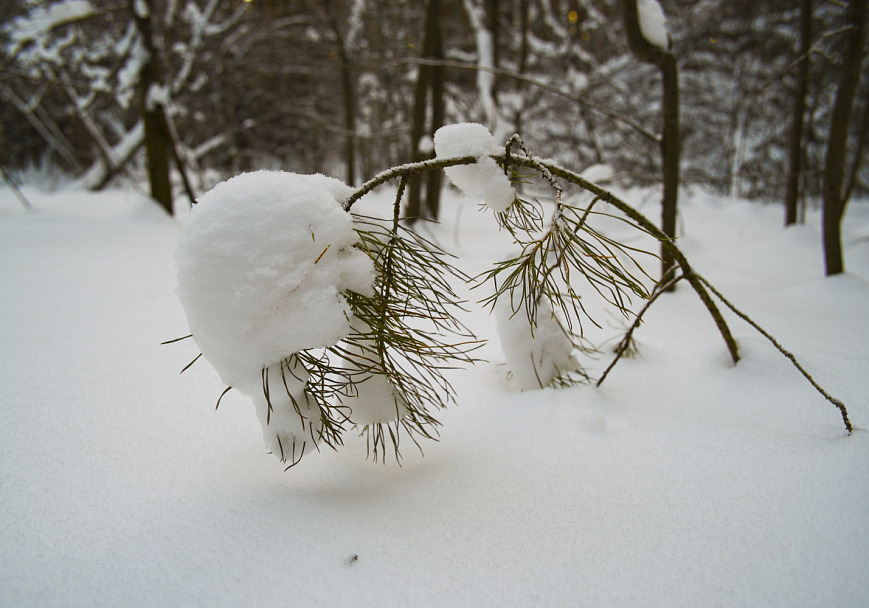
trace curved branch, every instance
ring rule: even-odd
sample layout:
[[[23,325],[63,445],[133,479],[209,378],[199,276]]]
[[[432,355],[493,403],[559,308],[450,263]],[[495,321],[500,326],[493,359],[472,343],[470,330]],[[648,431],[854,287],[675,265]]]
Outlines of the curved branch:
[[[358,200],[379,186],[399,177],[405,176],[410,177],[431,170],[444,168],[457,165],[474,164],[478,158],[471,156],[457,158],[447,159],[433,159],[401,165],[382,172],[358,188],[343,204],[343,209],[348,212]]]
[[[553,176],[562,178],[591,193],[620,211],[661,243],[663,247],[670,253],[686,279],[700,298],[712,317],[728,349],[732,361],[735,365],[739,361],[738,347],[723,316],[713,300],[681,251],[668,236],[644,215],[608,191],[586,180],[577,174],[552,163],[506,153],[490,155],[495,161],[506,166],[513,165],[533,169],[538,171],[542,168],[550,172]],[[415,175],[426,171],[464,164],[473,164],[477,159],[472,156],[448,159],[434,159],[402,165],[390,169],[379,174],[364,184],[351,195],[343,205],[344,211],[349,211],[355,202],[377,187],[399,177]],[[676,267],[672,267],[670,272],[661,279],[661,283],[668,281]],[[509,141],[515,143],[521,140],[515,137]]]

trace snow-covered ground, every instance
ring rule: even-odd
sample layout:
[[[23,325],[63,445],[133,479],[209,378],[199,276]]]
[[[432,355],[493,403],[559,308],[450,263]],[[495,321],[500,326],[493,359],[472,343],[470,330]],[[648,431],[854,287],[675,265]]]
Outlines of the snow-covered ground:
[[[810,212],[807,225],[783,230],[781,208],[692,194],[682,197],[683,247],[699,271],[793,352],[823,386],[847,404],[857,431],[848,438],[838,414],[755,330],[728,314],[744,359],[734,368],[710,318],[686,286],[656,302],[638,336],[641,356],[620,362],[602,387],[516,392],[508,386],[496,341],[481,352],[490,362],[452,376],[459,405],[442,413],[441,441],[424,443],[425,458],[406,445],[403,467],[366,461],[364,441],[348,433],[343,451],[312,454],[288,472],[266,451],[252,402],[231,391],[213,411],[224,385],[204,360],[179,373],[197,353],[190,340],[162,347],[159,342],[187,334],[186,318],[176,297],[173,257],[181,226],[133,191],[116,190],[95,194],[70,189],[51,194],[27,187],[34,210],[28,213],[7,188],[0,194],[0,606],[775,606],[869,606],[869,374],[869,205],[852,203],[845,219],[846,275],[824,279],[817,212]],[[500,258],[505,243],[475,206],[451,196],[435,235],[472,270]],[[494,320],[478,309],[468,321],[484,337],[494,337]],[[656,218],[648,191],[625,194]]]

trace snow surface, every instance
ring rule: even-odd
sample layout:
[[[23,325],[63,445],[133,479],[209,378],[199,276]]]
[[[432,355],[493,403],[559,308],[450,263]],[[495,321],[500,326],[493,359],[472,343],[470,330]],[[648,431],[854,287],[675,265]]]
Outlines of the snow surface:
[[[50,195],[28,186],[22,190],[36,208],[29,213],[8,189],[0,189],[0,409],[0,603],[4,606],[470,606],[869,606],[869,417],[867,368],[869,346],[869,204],[852,202],[844,221],[847,274],[823,279],[818,213],[810,211],[807,225],[783,230],[781,209],[696,194],[680,199],[685,235],[679,240],[695,267],[795,353],[821,384],[847,404],[858,430],[847,438],[837,413],[755,332],[728,314],[745,358],[733,368],[713,324],[689,288],[659,299],[637,334],[641,356],[621,361],[602,387],[511,392],[496,340],[478,354],[492,361],[451,375],[459,405],[442,412],[442,441],[424,443],[425,458],[406,445],[404,467],[366,462],[364,441],[347,434],[345,449],[312,454],[288,472],[265,450],[250,400],[231,391],[213,411],[224,385],[210,366],[199,362],[179,376],[178,371],[200,351],[189,339],[162,347],[159,342],[186,334],[188,325],[177,298],[173,255],[182,229],[135,191],[114,190],[95,194],[68,189]],[[442,203],[445,223],[433,232],[473,272],[486,267],[509,245],[488,215],[449,195]],[[495,337],[494,320],[476,306],[466,320],[484,337]],[[658,217],[649,190],[623,193],[651,217]],[[381,192],[370,198],[387,211],[394,193]]]
[[[668,50],[670,44],[668,32],[666,26],[666,20],[664,12],[658,0],[637,0],[637,6],[640,29],[643,36],[649,43],[664,50]]]

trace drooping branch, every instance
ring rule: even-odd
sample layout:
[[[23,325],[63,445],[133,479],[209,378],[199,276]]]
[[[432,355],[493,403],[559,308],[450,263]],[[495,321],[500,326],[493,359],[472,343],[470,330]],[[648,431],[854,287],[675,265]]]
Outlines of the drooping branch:
[[[643,214],[611,193],[572,172],[552,163],[532,158],[518,136],[513,136],[503,155],[493,154],[492,158],[506,167],[521,167],[535,170],[551,184],[560,199],[561,189],[555,178],[560,178],[594,195],[595,200],[607,203],[619,211],[640,229],[653,237],[670,252],[676,264],[673,271],[659,282],[617,347],[615,357],[597,382],[599,387],[627,349],[633,334],[641,323],[645,313],[660,296],[681,280],[687,280],[710,313],[726,344],[734,365],[739,361],[738,347],[726,322],[712,295],[774,345],[776,349],[788,359],[819,393],[839,410],[846,429],[850,435],[854,428],[849,418],[847,409],[843,402],[826,392],[801,365],[793,354],[783,348],[775,338],[729,301],[708,281],[694,271],[684,254],[668,236]],[[367,182],[352,194],[343,206],[348,212],[355,202],[376,188],[394,179],[401,178],[401,189],[409,177],[425,172],[452,166],[473,164],[477,160],[474,156],[448,159],[435,159],[398,166],[383,172]],[[518,147],[524,155],[517,155],[509,149],[514,146]],[[674,273],[676,266],[682,271],[678,274]],[[396,202],[396,212],[401,199]]]
[[[793,354],[782,347],[775,338],[754,321],[746,314],[737,308],[703,277],[695,274],[696,278],[701,282],[723,303],[735,314],[773,344],[778,351],[787,358],[817,391],[840,411],[844,424],[849,434],[853,434],[853,427],[850,421],[846,407],[843,402],[833,397],[823,389],[801,365]]]
[[[505,166],[518,166],[532,169],[546,175],[541,169],[549,172],[552,176],[559,177],[593,194],[601,200],[613,206],[660,242],[663,248],[667,250],[711,315],[724,340],[734,364],[739,360],[738,347],[727,324],[714,301],[694,273],[687,259],[671,238],[640,212],[608,191],[586,180],[577,174],[552,163],[538,160],[525,156],[511,155],[508,150],[504,155],[492,155],[493,159]],[[426,171],[464,164],[473,164],[477,159],[470,157],[447,159],[436,159],[398,166],[383,172],[367,182],[349,197],[343,206],[347,211],[363,196],[379,186],[401,176],[411,176]],[[520,144],[522,139],[515,135],[510,141],[512,145]],[[672,274],[662,278],[661,283],[667,282]]]
[[[366,182],[351,195],[343,205],[344,211],[349,211],[358,200],[376,188],[394,179],[404,176],[410,177],[431,170],[466,164],[473,164],[477,159],[472,156],[449,159],[433,159],[401,165],[382,172]]]

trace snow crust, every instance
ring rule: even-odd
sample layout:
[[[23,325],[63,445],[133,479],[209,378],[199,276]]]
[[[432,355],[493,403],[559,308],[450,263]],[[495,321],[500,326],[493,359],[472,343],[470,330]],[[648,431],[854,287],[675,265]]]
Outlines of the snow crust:
[[[461,165],[445,168],[445,172],[449,179],[469,197],[480,198],[495,212],[503,212],[514,202],[515,194],[509,180],[494,160],[488,155],[499,152],[494,138],[486,127],[477,123],[459,123],[439,128],[434,135],[434,146],[437,159],[446,159],[472,156],[477,158],[477,162],[470,165]]]
[[[178,293],[196,344],[227,385],[242,388],[259,382],[261,370],[301,350],[335,344],[349,333],[351,312],[342,293],[349,290],[370,294],[375,274],[369,257],[352,246],[357,240],[350,215],[342,210],[341,204],[351,189],[335,179],[320,175],[307,176],[284,172],[259,171],[240,175],[221,183],[201,197],[186,219],[176,254]]]
[[[658,0],[637,0],[637,6],[640,29],[643,36],[649,43],[664,50],[669,49],[669,36],[667,31],[665,14]]]

